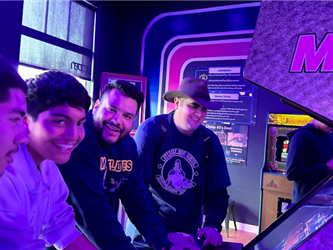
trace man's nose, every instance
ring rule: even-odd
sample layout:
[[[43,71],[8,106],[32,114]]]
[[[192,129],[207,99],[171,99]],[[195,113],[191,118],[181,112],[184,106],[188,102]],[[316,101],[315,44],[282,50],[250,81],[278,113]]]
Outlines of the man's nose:
[[[207,112],[208,111],[204,108],[203,107],[196,109],[195,114],[199,117],[205,116]]]
[[[78,137],[79,132],[77,131],[79,131],[79,127],[75,124],[74,123],[72,124],[67,124],[65,130],[64,134],[63,134],[65,138],[70,139],[77,139]]]
[[[23,122],[14,139],[14,143],[19,144],[27,144],[29,143],[28,128],[27,124],[24,122]]]
[[[114,124],[120,124],[121,120],[121,116],[120,112],[116,112],[118,113],[115,113],[111,119],[111,122],[112,120]]]

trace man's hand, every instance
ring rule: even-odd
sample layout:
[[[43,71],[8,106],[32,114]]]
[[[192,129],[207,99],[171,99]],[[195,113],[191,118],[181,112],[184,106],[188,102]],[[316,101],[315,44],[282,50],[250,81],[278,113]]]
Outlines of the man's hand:
[[[204,248],[205,247],[209,244],[215,247],[220,246],[222,245],[223,241],[222,236],[216,229],[209,227],[203,227],[197,231],[197,235],[202,238],[205,234],[205,240],[203,244]]]
[[[169,250],[185,250],[183,249],[190,250],[200,250],[196,245],[196,243],[192,236],[188,234],[177,232],[173,232],[175,233],[169,233],[168,236],[169,241],[175,245]]]

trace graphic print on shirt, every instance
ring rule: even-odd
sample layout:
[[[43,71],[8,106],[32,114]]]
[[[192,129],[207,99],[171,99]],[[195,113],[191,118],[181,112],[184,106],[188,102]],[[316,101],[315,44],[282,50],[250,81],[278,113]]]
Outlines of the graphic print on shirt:
[[[196,186],[197,184],[193,181],[194,177],[200,174],[194,169],[200,166],[197,161],[193,155],[186,151],[178,148],[175,148],[168,151],[162,155],[160,159],[162,160],[163,164],[159,164],[158,168],[161,172],[161,174],[155,176],[158,182],[164,190],[174,194],[180,195],[184,194],[187,190]]]
[[[128,179],[123,176],[121,172],[128,172],[132,171],[133,165],[133,164],[132,160],[122,160],[106,159],[106,157],[100,157],[100,170],[103,171],[104,169],[103,184],[103,188],[108,190],[109,192],[113,192],[120,187],[121,184]]]

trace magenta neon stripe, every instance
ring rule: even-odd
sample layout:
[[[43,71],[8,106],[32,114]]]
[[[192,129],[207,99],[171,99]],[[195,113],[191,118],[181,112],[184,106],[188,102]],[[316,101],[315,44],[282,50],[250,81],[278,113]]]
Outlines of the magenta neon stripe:
[[[143,75],[144,60],[145,44],[146,38],[149,31],[154,24],[159,20],[163,18],[168,16],[172,16],[188,14],[192,14],[204,12],[209,12],[223,10],[239,8],[244,8],[251,7],[260,6],[260,2],[255,2],[257,3],[247,3],[243,4],[229,5],[217,7],[213,7],[200,9],[188,10],[184,11],[170,12],[161,14],[154,18],[147,26],[144,32],[142,40],[141,58],[140,69],[140,75]]]
[[[238,42],[230,40],[228,44],[225,39],[219,44],[212,44],[208,42],[203,42],[200,44],[196,42],[194,45],[190,44],[187,44],[180,47],[171,54],[173,55],[169,57],[168,62],[167,69],[168,67],[167,74],[169,76],[168,83],[169,81],[168,89],[164,90],[166,91],[170,89],[177,89],[180,79],[180,74],[183,64],[188,60],[193,58],[210,57],[218,57],[241,56],[247,56],[248,54],[252,38],[247,38],[245,39],[238,39]],[[167,111],[172,110],[172,105],[167,104]]]
[[[247,34],[251,34],[255,31],[253,30],[242,30],[238,31],[234,31],[220,32],[212,33],[194,34],[186,35],[176,36],[170,39],[164,46],[161,53],[160,68],[159,80],[159,84],[158,95],[161,96],[162,86],[162,80],[164,64],[165,52],[171,43],[177,40],[183,39],[194,38],[223,36],[232,35]],[[157,109],[157,113],[161,113],[160,110],[161,103],[159,98]],[[170,52],[173,53],[174,49]],[[214,43],[214,40],[210,42]],[[177,47],[178,46],[174,47],[177,48]]]

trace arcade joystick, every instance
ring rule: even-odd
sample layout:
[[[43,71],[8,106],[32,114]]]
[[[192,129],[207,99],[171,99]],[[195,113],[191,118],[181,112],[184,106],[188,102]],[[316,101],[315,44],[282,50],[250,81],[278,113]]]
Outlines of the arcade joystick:
[[[199,243],[199,247],[203,247],[206,249],[214,249],[215,247],[213,245],[209,244],[208,245],[204,247],[204,243],[204,242],[206,238],[206,234],[203,234],[201,237],[197,235],[197,243]]]

